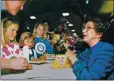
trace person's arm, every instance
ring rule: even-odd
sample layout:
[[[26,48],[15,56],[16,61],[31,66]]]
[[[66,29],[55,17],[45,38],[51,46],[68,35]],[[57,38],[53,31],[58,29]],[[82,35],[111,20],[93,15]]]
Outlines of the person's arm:
[[[75,53],[77,52],[68,50],[66,53],[68,57],[72,63],[73,64],[74,64],[75,61],[78,60],[82,61],[86,63],[87,63],[89,59],[91,54],[90,55],[90,51],[87,47],[83,52],[76,54]],[[74,62],[72,62],[72,61],[73,61]]]
[[[82,52],[75,55],[77,55],[77,59],[82,60],[87,63],[89,60],[91,55],[90,51],[91,50],[87,48]]]
[[[90,80],[95,79],[107,79],[108,75],[109,77],[114,68],[114,48],[112,46],[108,45],[104,46],[103,48],[99,48],[101,49],[98,53],[100,54],[90,60],[90,63],[89,61],[87,65],[83,60],[76,60],[74,63],[73,67],[73,71],[77,79],[81,80],[90,79]],[[97,49],[96,51],[98,51]]]
[[[46,52],[50,53],[54,53],[53,50],[52,46],[47,38],[44,43],[45,43],[46,47]]]
[[[1,65],[1,69],[6,68],[10,68],[10,59],[2,58],[0,59]]]
[[[28,69],[29,65],[26,59],[22,57],[18,57],[20,58],[10,59],[2,58],[0,59],[1,61],[1,69],[7,68],[10,69],[20,70],[24,70]],[[32,68],[32,67],[31,66],[31,68]]]
[[[52,39],[50,40],[49,38],[49,42],[53,45],[57,43],[57,39],[54,33],[55,32],[51,33],[54,35]]]

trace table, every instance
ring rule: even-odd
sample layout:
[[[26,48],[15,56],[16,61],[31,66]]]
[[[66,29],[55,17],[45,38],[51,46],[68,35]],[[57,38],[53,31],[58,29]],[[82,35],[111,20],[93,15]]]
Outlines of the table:
[[[45,80],[46,79],[52,80],[51,79],[55,80],[53,79],[57,80],[55,79],[60,80],[75,80],[76,78],[74,74],[73,73],[72,68],[67,68],[53,69],[51,68],[52,64],[42,64],[40,65],[36,64],[32,64],[33,68],[32,70],[27,70],[26,72],[18,74],[14,74],[4,75],[1,76],[1,79],[9,79],[7,80],[12,79],[34,79],[32,80],[37,79],[43,80],[41,79]]]

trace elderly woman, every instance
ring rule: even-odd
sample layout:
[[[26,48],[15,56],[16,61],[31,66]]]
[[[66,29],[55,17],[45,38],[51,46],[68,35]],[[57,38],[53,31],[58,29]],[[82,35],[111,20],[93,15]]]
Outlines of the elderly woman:
[[[90,47],[91,48],[86,48],[83,52],[79,54],[75,54],[74,51],[70,51],[70,50],[66,52],[66,53],[72,64],[73,71],[75,75],[78,80],[83,80],[87,79],[90,80],[97,79],[101,80],[101,79],[103,80],[110,79],[114,80],[114,46],[106,42],[102,42],[101,39],[102,36],[104,31],[108,30],[107,29],[103,24],[99,18],[94,18],[90,20],[85,24],[85,25],[82,32],[83,32],[83,38],[84,42],[86,42]]]

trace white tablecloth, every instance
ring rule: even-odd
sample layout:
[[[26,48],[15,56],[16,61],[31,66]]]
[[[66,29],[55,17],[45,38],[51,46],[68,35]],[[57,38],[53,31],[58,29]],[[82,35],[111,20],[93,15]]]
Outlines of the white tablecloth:
[[[50,67],[53,65],[49,64],[40,64],[42,65],[33,64],[33,69],[31,70],[27,70],[26,72],[18,74],[13,74],[3,75],[2,74],[1,79],[9,79],[7,80],[12,79],[41,79],[45,80],[46,79],[50,79],[51,81],[51,79],[55,80],[53,79],[62,80],[75,80],[76,78],[74,74],[73,73],[72,68],[67,68],[53,69]]]

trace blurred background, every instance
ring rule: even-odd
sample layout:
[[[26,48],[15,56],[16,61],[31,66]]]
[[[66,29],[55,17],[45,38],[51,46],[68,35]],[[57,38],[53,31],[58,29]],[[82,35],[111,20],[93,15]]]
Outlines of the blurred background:
[[[109,21],[110,22],[114,17],[114,9],[113,11],[114,5],[114,0],[29,0],[29,2],[24,5],[24,10],[19,13],[18,14],[18,18],[20,21],[20,30],[19,28],[17,39],[19,39],[20,34],[25,31],[29,31],[32,32],[34,27],[37,21],[38,22],[44,22],[48,23],[49,27],[49,31],[54,31],[61,22],[63,24],[65,29],[69,29],[72,33],[73,32],[77,33],[79,37],[82,37],[82,28],[84,20],[91,17],[95,16],[99,16],[100,17],[105,21]],[[108,31],[108,35],[110,36],[105,36],[105,38],[110,39],[107,37],[112,37],[114,38],[113,32],[114,30],[113,24],[111,24],[112,26]],[[113,41],[108,40],[111,42]],[[4,15],[6,14],[1,14]]]

